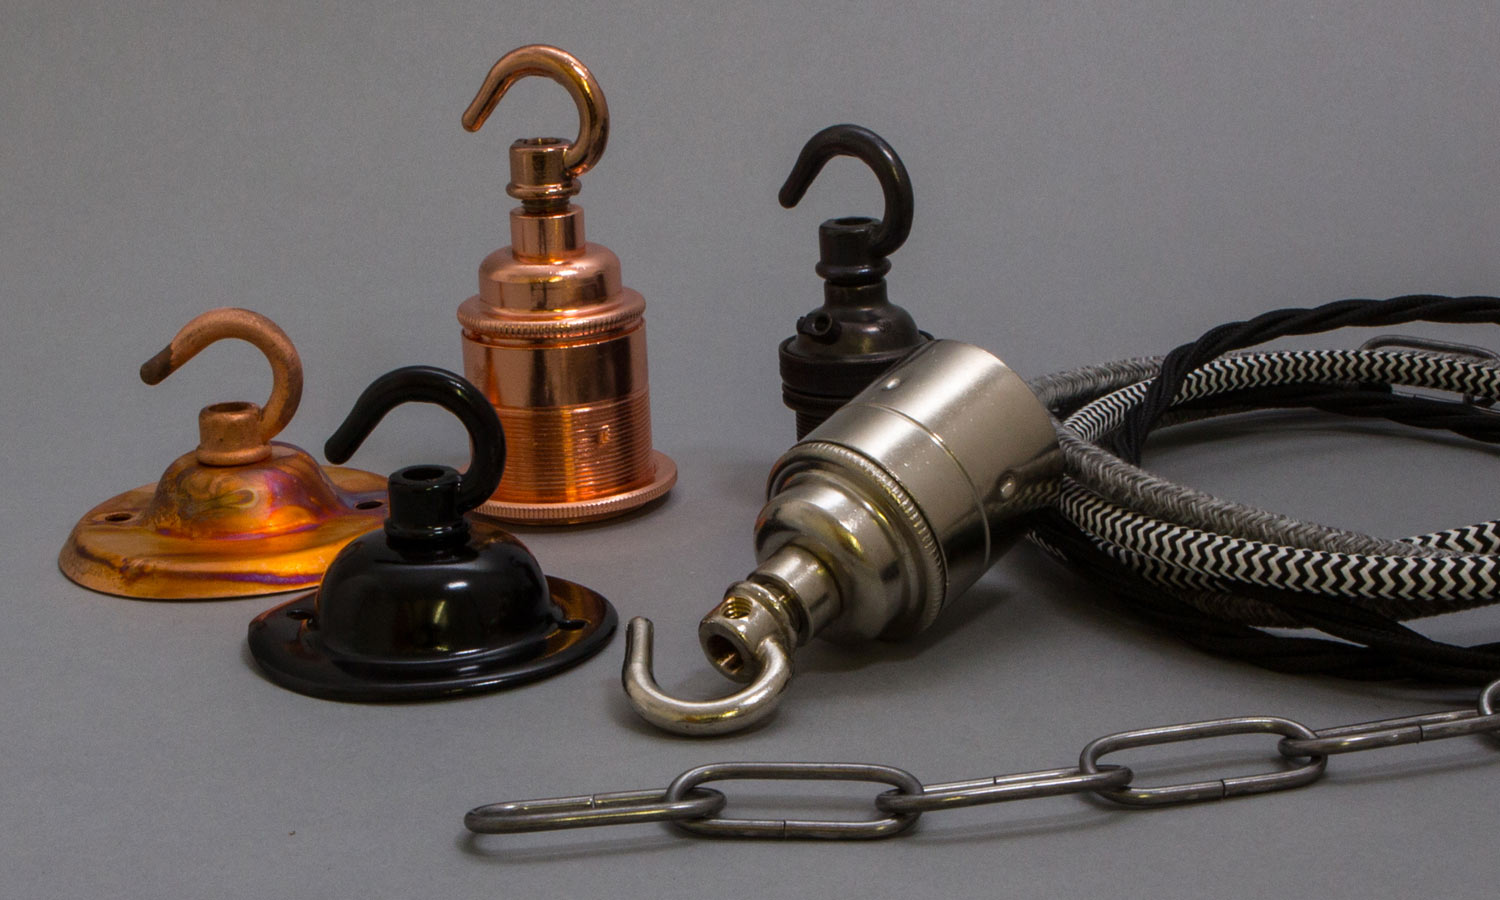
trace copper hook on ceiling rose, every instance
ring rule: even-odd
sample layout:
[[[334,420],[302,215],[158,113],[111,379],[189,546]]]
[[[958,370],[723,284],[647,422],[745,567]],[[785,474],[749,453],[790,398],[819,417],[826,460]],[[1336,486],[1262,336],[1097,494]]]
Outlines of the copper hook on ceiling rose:
[[[187,323],[163,349],[140,367],[140,378],[148,385],[158,384],[208,346],[223,339],[237,338],[252,344],[266,356],[273,374],[272,390],[264,407],[242,402],[213,404],[200,411],[199,462],[208,465],[241,465],[270,456],[269,441],[289,423],[299,406],[303,387],[303,374],[299,356],[288,336],[271,319],[247,309],[226,307],[207,311]]]
[[[567,89],[577,105],[580,123],[578,136],[564,153],[563,164],[568,174],[577,177],[592,168],[603,154],[608,136],[608,108],[601,88],[588,69],[575,57],[560,48],[546,45],[527,45],[505,54],[494,65],[463,115],[462,122],[467,131],[478,132],[499,101],[514,83],[527,76],[544,76],[557,82]]]

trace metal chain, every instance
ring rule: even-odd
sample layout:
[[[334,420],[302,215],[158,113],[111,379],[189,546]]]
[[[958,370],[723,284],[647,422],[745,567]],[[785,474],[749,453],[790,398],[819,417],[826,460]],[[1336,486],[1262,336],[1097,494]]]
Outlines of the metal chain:
[[[689,769],[661,790],[644,790],[496,803],[470,810],[464,821],[469,831],[494,834],[663,821],[691,834],[758,838],[867,839],[888,837],[909,829],[924,812],[1074,793],[1090,793],[1129,806],[1144,807],[1193,802],[1288,789],[1312,783],[1324,773],[1329,756],[1460,736],[1500,732],[1500,679],[1483,689],[1475,708],[1436,712],[1313,730],[1289,719],[1262,716],[1236,717],[1121,732],[1096,739],[1084,747],[1077,766],[927,785],[905,770],[882,765],[847,763],[717,763]],[[1278,749],[1290,767],[1268,773],[1162,786],[1138,787],[1128,766],[1099,764],[1099,758],[1116,751],[1235,734],[1280,734]],[[840,820],[758,819],[721,816],[728,801],[722,792],[701,786],[712,781],[766,780],[871,781],[892,787],[874,798],[876,818]]]

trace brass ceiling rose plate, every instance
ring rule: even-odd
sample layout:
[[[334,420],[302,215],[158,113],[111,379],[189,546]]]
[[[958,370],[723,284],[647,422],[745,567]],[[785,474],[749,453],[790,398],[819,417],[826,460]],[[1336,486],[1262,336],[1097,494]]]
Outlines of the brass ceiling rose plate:
[[[213,404],[200,411],[200,446],[172,462],[157,483],[122,493],[94,507],[76,524],[59,556],[59,567],[65,576],[91,590],[132,598],[182,600],[239,597],[303,590],[316,586],[340,549],[350,540],[380,525],[386,513],[385,479],[358,469],[320,466],[309,454],[292,445],[271,440],[290,420],[300,401],[302,378],[300,360],[285,333],[263,316],[244,309],[211,310],[189,322],[165,349],[141,368],[142,380],[155,385],[210,344],[227,337],[247,340],[265,353],[273,370],[273,392],[265,407],[243,402]]]
[[[92,508],[74,528],[59,558],[60,569],[73,581],[94,591],[128,597],[163,599],[213,599],[305,590],[318,584],[328,565],[346,542],[379,525],[385,510],[385,484],[382,478],[358,469],[330,467],[322,471],[306,453],[277,441],[270,460],[220,473],[204,472],[189,454],[175,462],[160,482],[123,493]]]

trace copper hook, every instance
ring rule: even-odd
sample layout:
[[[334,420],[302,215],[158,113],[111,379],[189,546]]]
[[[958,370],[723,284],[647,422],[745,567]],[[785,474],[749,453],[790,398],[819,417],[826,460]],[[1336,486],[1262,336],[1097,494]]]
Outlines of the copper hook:
[[[209,310],[187,323],[164,349],[141,366],[140,377],[148,385],[158,384],[208,346],[222,339],[237,338],[251,343],[265,355],[272,369],[273,384],[269,399],[263,407],[243,402],[222,403],[204,407],[200,414],[199,462],[208,465],[241,465],[270,456],[269,441],[289,423],[300,403],[303,385],[303,374],[299,356],[287,335],[272,320],[250,310],[226,307]]]
[[[601,88],[588,69],[574,56],[558,48],[546,45],[527,45],[505,54],[493,66],[462,118],[464,128],[477,133],[499,101],[515,82],[527,76],[544,76],[562,84],[573,98],[578,108],[580,123],[578,136],[564,153],[563,164],[569,175],[580,176],[596,164],[604,151],[608,135],[608,108]]]

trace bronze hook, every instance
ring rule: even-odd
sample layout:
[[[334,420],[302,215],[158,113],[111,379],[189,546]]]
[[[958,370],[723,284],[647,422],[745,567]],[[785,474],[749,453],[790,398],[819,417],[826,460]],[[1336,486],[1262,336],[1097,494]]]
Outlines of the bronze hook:
[[[272,320],[250,310],[226,307],[209,310],[187,323],[164,349],[141,366],[140,377],[148,385],[158,384],[208,346],[222,339],[237,338],[251,343],[265,355],[272,369],[273,387],[264,407],[244,402],[219,403],[202,408],[199,419],[200,429],[199,461],[206,465],[243,465],[269,456],[269,441],[289,423],[300,403],[303,385],[303,374],[299,356],[288,336]]]

